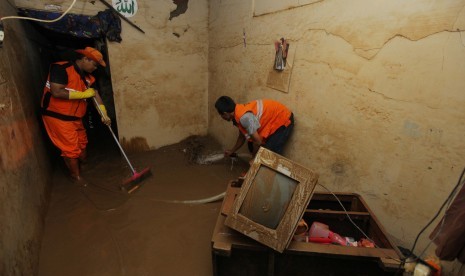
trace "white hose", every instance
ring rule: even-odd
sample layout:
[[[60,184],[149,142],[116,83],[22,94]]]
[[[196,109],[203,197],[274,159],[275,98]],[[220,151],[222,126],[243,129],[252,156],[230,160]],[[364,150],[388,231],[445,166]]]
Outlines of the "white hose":
[[[196,163],[203,165],[205,165],[212,164],[212,163],[220,161],[225,158],[224,153],[214,153],[209,155],[203,156],[199,156],[196,161]],[[247,159],[245,158],[250,158],[252,157],[248,154],[244,154],[240,153],[239,154],[235,154],[237,155],[233,157],[229,157],[233,160],[240,158]]]
[[[58,21],[64,17],[72,8],[76,2],[76,0],[73,0],[73,2],[65,12],[59,17],[55,19],[51,20],[46,20],[28,17],[16,16],[8,16],[0,18],[0,22],[1,21],[8,19],[15,19],[28,20],[47,23],[52,23]]]
[[[151,199],[149,200],[160,202],[170,203],[183,204],[202,204],[214,202],[223,199],[225,195],[225,192],[208,198],[199,199],[195,200],[165,200]],[[197,158],[196,163],[203,165],[207,165],[224,159],[225,158],[224,153],[214,153],[209,155],[203,156]],[[238,159],[236,158],[250,158],[250,155],[246,154],[237,154],[236,157],[231,157],[232,164],[233,163]]]
[[[196,163],[204,165],[219,161],[223,159],[224,158],[224,154],[222,153],[216,153],[218,154],[213,154],[205,156],[199,157],[198,158],[196,161]]]
[[[214,202],[224,198],[225,194],[225,192],[222,193],[208,198],[207,198],[195,200],[155,200],[153,201],[157,201],[169,203],[191,204],[202,204]]]

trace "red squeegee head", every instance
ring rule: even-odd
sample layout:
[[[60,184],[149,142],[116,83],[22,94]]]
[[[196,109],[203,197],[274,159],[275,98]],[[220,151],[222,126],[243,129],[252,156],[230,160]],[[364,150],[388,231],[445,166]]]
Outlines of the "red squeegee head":
[[[152,175],[150,168],[146,168],[138,172],[134,172],[134,174],[128,179],[123,182],[121,188],[122,190],[128,192],[126,193],[131,193],[139,188],[142,181]]]

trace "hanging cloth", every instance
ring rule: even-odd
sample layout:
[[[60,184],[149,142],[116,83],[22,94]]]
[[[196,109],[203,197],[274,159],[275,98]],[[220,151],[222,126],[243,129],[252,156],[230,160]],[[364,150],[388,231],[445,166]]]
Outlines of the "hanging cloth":
[[[274,69],[279,71],[283,71],[284,70],[286,66],[286,62],[289,46],[288,42],[283,38],[281,38],[281,39],[275,42],[275,50],[276,52],[275,56]]]
[[[432,239],[437,246],[435,253],[440,260],[452,261],[457,258],[461,263],[465,263],[465,185],[463,185],[461,189],[448,209],[446,210],[445,215],[430,235],[430,239]]]
[[[40,22],[35,22],[45,28],[59,33],[68,34],[80,38],[100,38],[105,37],[110,41],[121,42],[121,20],[114,12],[107,8],[106,10],[98,12],[98,14],[94,16],[90,16],[74,14],[67,14],[59,21],[50,23]],[[52,12],[37,10],[23,9],[19,9],[18,13],[23,16],[47,20],[52,20],[61,16],[61,13]]]

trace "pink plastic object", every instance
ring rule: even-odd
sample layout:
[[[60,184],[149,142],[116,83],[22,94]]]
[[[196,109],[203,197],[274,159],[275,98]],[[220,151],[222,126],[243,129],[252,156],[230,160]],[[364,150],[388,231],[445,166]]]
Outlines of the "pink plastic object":
[[[314,238],[328,238],[330,233],[329,226],[325,224],[318,222],[313,222],[310,228],[309,233],[309,237]]]
[[[346,238],[343,237],[336,233],[332,232],[330,232],[329,237],[332,243],[341,245],[346,246],[347,246],[347,242]]]
[[[326,244],[330,244],[332,242],[330,238],[328,237],[325,238],[321,237],[311,237],[309,238],[308,239],[309,243],[310,242]]]

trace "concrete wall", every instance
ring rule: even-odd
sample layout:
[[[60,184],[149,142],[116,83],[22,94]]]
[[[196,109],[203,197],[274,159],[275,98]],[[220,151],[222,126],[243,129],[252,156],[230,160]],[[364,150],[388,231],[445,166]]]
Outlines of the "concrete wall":
[[[198,1],[189,1],[187,12],[169,20],[171,10],[176,8],[172,1],[145,1],[138,1],[140,10],[131,20],[137,21],[137,25],[147,33],[143,34],[124,23],[122,35],[123,40],[121,44],[111,43],[109,49],[116,112],[118,123],[120,139],[127,148],[133,149],[142,148],[155,148],[177,142],[193,134],[206,134],[208,125],[207,118],[208,61],[208,6],[206,0]]]
[[[25,23],[14,20],[5,20],[5,41],[0,51],[0,226],[0,275],[35,275],[38,270],[38,264],[43,221],[46,211],[50,177],[50,162],[45,153],[43,141],[38,122],[39,115],[38,110],[44,78],[37,68],[41,68],[38,50],[31,37],[31,31]],[[0,17],[11,15],[16,15],[15,10],[7,1],[0,1]]]
[[[367,1],[279,1],[210,1],[209,34],[209,131],[229,149],[234,143],[237,130],[220,118],[212,105],[219,96],[228,95],[240,102],[261,98],[271,98],[281,101],[293,110],[297,124],[285,155],[320,174],[319,182],[332,191],[360,193],[399,245],[410,248],[418,232],[433,217],[456,183],[465,164],[464,120],[465,116],[465,10],[463,1]],[[273,72],[274,52],[273,42],[282,37],[289,39],[290,47],[286,75]],[[419,254],[428,241],[429,228],[420,240],[415,252]]]

